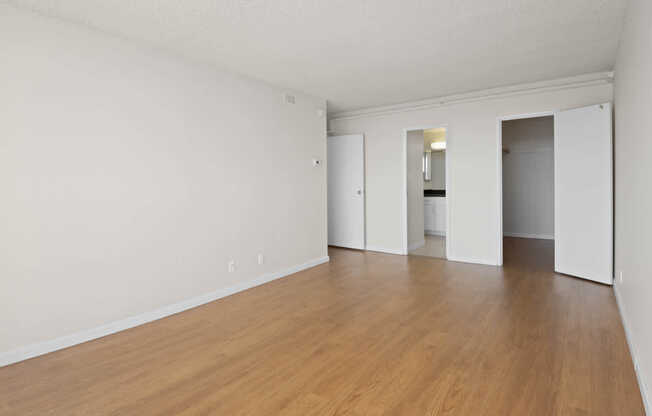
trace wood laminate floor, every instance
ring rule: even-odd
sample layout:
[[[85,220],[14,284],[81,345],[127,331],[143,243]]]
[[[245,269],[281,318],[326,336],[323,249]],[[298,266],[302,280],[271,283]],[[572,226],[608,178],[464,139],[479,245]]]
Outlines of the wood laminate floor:
[[[552,241],[505,239],[505,268],[481,266],[416,256],[400,256],[331,248],[331,262],[162,320],[41,357],[0,368],[0,415],[407,415],[643,415],[642,403],[614,296],[610,287],[552,273]]]
[[[424,237],[424,245],[418,248],[409,251],[409,255],[415,255],[442,258],[442,259],[446,258],[446,236],[426,235]]]

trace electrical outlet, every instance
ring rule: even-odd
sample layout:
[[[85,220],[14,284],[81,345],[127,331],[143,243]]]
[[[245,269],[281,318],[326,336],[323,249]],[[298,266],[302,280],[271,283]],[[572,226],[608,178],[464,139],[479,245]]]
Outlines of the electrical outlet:
[[[264,262],[264,257],[262,253],[259,253],[257,257],[258,263],[260,265],[262,265]]]
[[[621,284],[623,283],[623,272],[622,270],[618,272],[618,283]]]
[[[229,260],[228,265],[228,272],[234,272],[235,270],[235,261],[233,260]]]

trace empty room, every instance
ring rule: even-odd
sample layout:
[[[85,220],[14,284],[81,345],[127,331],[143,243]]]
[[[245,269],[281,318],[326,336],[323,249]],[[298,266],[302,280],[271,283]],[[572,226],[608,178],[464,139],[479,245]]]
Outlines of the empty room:
[[[104,2],[96,0],[0,0],[0,415],[582,415],[627,416],[652,415],[652,192],[652,2],[645,0],[536,0],[375,2],[235,0]]]

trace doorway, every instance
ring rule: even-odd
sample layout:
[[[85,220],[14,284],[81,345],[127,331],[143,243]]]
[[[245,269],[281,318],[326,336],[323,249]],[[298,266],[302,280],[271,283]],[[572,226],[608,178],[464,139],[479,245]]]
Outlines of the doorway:
[[[405,129],[405,185],[404,254],[441,258],[447,258],[449,233],[448,220],[448,174],[449,169],[446,150],[449,142],[447,127]]]
[[[613,160],[612,103],[603,103],[553,112],[498,118],[497,133],[499,229],[498,238],[498,264],[503,265],[503,240],[507,238],[534,239],[542,241],[552,238],[554,250],[554,272],[612,285],[613,281]],[[549,136],[552,124],[552,152],[539,136]],[[534,193],[521,183],[524,178],[540,192]],[[549,211],[552,202],[553,210],[551,235]],[[552,163],[552,185],[548,180]],[[546,199],[552,187],[552,201]],[[512,133],[506,133],[505,129],[513,129]]]
[[[502,204],[504,257],[506,263],[514,263],[524,258],[518,247],[527,246],[533,248],[543,258],[552,259],[554,250],[554,115],[511,119],[502,121]],[[554,262],[550,261],[541,266],[550,271],[554,270]]]

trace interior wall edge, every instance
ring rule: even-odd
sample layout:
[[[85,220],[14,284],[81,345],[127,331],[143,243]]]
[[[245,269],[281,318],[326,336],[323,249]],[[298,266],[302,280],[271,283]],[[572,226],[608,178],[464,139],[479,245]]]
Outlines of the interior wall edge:
[[[623,302],[619,293],[618,285],[614,283],[613,288],[619,312],[624,329],[626,339],[632,360],[640,391],[644,407],[647,415],[652,415],[652,408],[650,404],[650,399],[649,399],[647,386],[642,373],[640,370],[638,355],[639,356],[638,350],[634,342],[628,322],[626,310]]]

